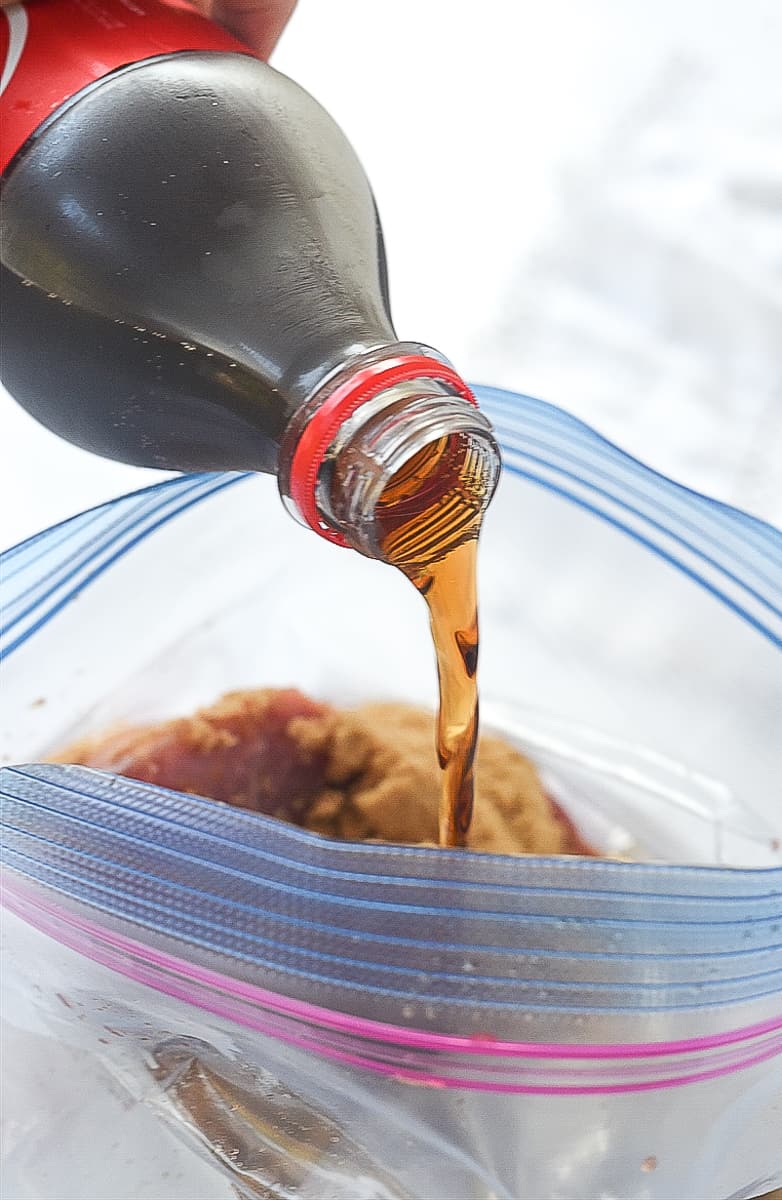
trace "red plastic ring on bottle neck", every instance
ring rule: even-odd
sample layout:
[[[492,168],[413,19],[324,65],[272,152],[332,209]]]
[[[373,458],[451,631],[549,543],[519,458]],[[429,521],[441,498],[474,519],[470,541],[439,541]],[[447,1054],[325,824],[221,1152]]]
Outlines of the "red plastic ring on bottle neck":
[[[333,391],[316,410],[303,430],[292,456],[290,471],[290,496],[304,521],[318,534],[334,544],[349,547],[344,536],[325,522],[317,507],[316,491],[319,474],[325,457],[341,426],[362,405],[395,384],[421,378],[444,384],[477,408],[477,401],[468,386],[452,368],[424,355],[401,355],[388,358],[359,370]]]

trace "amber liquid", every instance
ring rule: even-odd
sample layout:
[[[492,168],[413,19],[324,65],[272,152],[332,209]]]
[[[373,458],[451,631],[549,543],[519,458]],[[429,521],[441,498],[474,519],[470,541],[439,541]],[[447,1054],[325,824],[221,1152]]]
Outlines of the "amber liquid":
[[[439,814],[439,841],[443,846],[464,846],[472,817],[474,794],[474,760],[478,730],[479,705],[476,673],[478,656],[478,623],[476,589],[477,535],[430,566],[428,577],[421,583],[413,581],[426,598],[437,661],[440,697],[437,730],[437,749],[439,762],[443,772],[443,786]]]
[[[474,793],[474,760],[478,730],[478,691],[477,687],[478,635],[476,570],[478,537],[486,501],[484,468],[478,458],[465,453],[458,436],[434,442],[413,458],[385,489],[377,513],[384,559],[402,570],[426,600],[437,661],[440,699],[437,727],[437,753],[443,776],[439,816],[439,839],[442,846],[464,846],[472,817]]]

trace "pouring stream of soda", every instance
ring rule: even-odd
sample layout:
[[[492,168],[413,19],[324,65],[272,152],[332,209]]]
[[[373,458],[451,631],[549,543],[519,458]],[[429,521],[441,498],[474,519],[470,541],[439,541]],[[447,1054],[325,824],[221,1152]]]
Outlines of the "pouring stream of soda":
[[[438,666],[439,708],[437,727],[437,753],[443,776],[439,816],[439,839],[442,846],[464,847],[471,822],[474,796],[474,760],[478,730],[477,662],[479,645],[476,578],[478,538],[485,504],[484,474],[480,462],[470,454],[464,456],[458,437],[449,437],[427,446],[385,490],[378,511],[378,522],[384,534],[381,543],[385,560],[400,568],[426,600]],[[428,508],[420,509],[427,476],[438,479],[438,490],[432,494]],[[407,516],[408,502],[416,515]]]

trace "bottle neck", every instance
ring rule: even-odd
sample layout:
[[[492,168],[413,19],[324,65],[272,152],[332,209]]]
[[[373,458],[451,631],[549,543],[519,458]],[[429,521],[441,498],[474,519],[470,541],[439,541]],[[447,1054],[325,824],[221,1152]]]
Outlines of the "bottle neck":
[[[279,479],[283,501],[295,517],[329,540],[352,547],[368,557],[393,562],[411,575],[476,534],[499,477],[500,457],[489,423],[478,409],[470,391],[449,365],[425,347],[400,344],[371,352],[343,368],[322,385],[291,421],[282,444]]]

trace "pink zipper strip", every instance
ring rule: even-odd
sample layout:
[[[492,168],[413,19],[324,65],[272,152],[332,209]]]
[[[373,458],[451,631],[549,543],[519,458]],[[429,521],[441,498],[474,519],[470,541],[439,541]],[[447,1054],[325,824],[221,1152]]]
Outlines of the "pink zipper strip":
[[[682,1040],[645,1043],[585,1044],[506,1042],[483,1036],[466,1037],[422,1031],[337,1012],[281,995],[187,961],[96,924],[15,885],[4,884],[3,903],[11,911],[67,947],[146,986],[254,1030],[352,1066],[369,1069],[403,1081],[433,1087],[456,1087],[476,1090],[538,1094],[609,1094],[676,1086],[720,1077],[782,1054],[782,1016],[720,1034]],[[542,1086],[420,1073],[347,1051],[268,1023],[272,1015],[365,1040],[433,1052],[497,1058],[559,1060],[632,1060],[701,1053],[718,1047],[737,1046],[779,1033],[761,1048],[746,1046],[749,1055],[702,1071],[689,1071],[668,1079],[607,1084]],[[250,1012],[239,1009],[232,1000],[253,1006]]]

